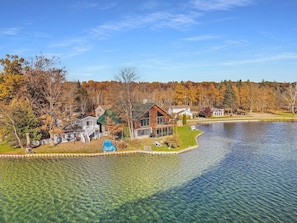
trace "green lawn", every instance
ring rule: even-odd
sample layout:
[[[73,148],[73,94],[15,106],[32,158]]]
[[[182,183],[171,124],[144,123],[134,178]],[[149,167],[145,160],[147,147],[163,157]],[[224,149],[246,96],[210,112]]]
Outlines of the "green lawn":
[[[191,130],[189,126],[180,126],[176,129],[178,137],[181,141],[181,144],[180,149],[184,149],[188,147],[197,145],[196,137],[203,132],[200,130]]]
[[[176,148],[169,148],[161,141],[164,141],[166,137],[163,139],[158,140],[158,138],[154,141],[156,141],[160,142],[162,146],[160,147],[158,147],[152,146],[153,151],[179,151],[185,149],[189,147],[196,146],[197,144],[197,143],[196,139],[198,135],[202,133],[202,131],[200,130],[191,130],[189,126],[179,126],[175,128],[175,133],[178,137],[180,141],[180,146]]]
[[[0,142],[0,154],[23,154],[25,152],[24,149],[16,149],[11,147],[7,144],[4,142]]]

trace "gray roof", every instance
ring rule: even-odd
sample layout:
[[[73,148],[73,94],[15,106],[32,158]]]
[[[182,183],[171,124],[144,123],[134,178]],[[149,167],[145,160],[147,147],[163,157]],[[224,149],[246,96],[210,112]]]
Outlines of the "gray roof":
[[[133,106],[133,112],[132,117],[133,115],[133,120],[137,120],[138,119],[152,108],[155,104],[156,103],[134,103]]]

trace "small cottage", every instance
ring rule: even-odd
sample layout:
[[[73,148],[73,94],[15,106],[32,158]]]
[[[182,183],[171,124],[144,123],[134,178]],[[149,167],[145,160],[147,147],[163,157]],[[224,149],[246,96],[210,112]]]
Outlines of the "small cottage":
[[[215,117],[223,117],[224,115],[224,109],[214,108],[212,108],[212,116]]]

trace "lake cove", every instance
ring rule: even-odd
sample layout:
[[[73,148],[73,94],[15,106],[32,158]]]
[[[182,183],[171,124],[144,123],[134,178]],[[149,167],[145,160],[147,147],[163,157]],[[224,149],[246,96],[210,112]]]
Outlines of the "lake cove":
[[[159,222],[293,222],[297,217],[297,178],[295,172],[297,168],[297,140],[295,136],[297,128],[297,123],[275,123],[256,122],[252,123],[218,123],[198,125],[204,134],[198,138],[199,148],[184,153],[167,156],[155,156],[144,154],[134,154],[121,156],[54,158],[43,157],[31,159],[16,159],[8,158],[0,159],[0,201],[1,205],[0,214],[0,222]]]

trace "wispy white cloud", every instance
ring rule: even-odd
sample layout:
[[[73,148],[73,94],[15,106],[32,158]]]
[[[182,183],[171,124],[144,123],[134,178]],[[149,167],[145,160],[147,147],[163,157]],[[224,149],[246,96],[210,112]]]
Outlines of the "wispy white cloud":
[[[134,29],[143,28],[158,29],[168,27],[176,29],[183,29],[188,26],[195,25],[193,24],[198,24],[197,19],[200,15],[200,13],[181,13],[179,14],[162,11],[156,12],[144,15],[133,15],[127,16],[120,20],[106,23],[91,29],[90,32],[99,36],[104,37],[108,36],[110,33],[115,32],[126,30],[130,30]]]
[[[208,35],[202,35],[200,36],[190,37],[182,39],[182,40],[187,41],[194,41],[192,42],[199,41],[205,41],[219,38],[218,36]]]
[[[242,60],[237,60],[225,62],[220,63],[219,65],[227,66],[238,65],[248,64],[257,63],[268,62],[280,60],[292,60],[297,59],[297,53],[293,53],[287,52],[286,53],[282,53],[274,55],[268,56],[259,57],[250,59]]]
[[[48,46],[49,48],[53,48],[59,50],[59,51],[64,53],[60,54],[60,57],[64,58],[68,58],[83,54],[91,50],[90,43],[87,42],[86,39],[82,38],[74,38],[72,39],[67,39],[59,42],[53,43]]]
[[[5,35],[9,35],[13,36],[18,35],[20,30],[24,28],[22,27],[11,27],[9,28],[4,28],[0,29],[0,34]]]
[[[171,8],[173,8],[172,6],[173,4],[175,9],[176,6],[177,7],[178,7],[176,3],[176,2],[165,1],[153,0],[148,0],[146,1],[140,5],[139,9],[148,11],[155,10],[159,10],[160,12],[161,8],[163,8],[169,10]]]
[[[70,39],[62,40],[62,41],[50,44],[49,48],[50,47],[52,48],[59,47],[67,47],[76,45],[84,43],[84,39],[82,38],[74,38]]]
[[[34,35],[34,37],[39,38],[49,38],[52,36],[48,34],[43,32],[37,32],[33,33]]]
[[[89,51],[90,49],[90,47],[86,46],[76,46],[74,47],[73,47],[70,49],[69,50],[63,57],[64,58],[68,58],[77,56],[85,53]]]
[[[99,3],[95,1],[89,1],[91,2],[83,1],[78,1],[80,2],[76,2],[70,5],[70,8],[79,9],[86,9],[84,10],[93,9],[99,9],[104,10],[112,8],[116,6],[118,4],[115,2],[103,3]]]
[[[228,10],[236,7],[240,7],[247,6],[253,4],[251,0],[193,0],[192,2],[192,6],[196,9],[205,11],[214,10]]]
[[[149,0],[151,1],[146,1],[141,7],[141,9],[146,10],[148,10],[155,9],[159,6],[160,2],[155,0]]]

